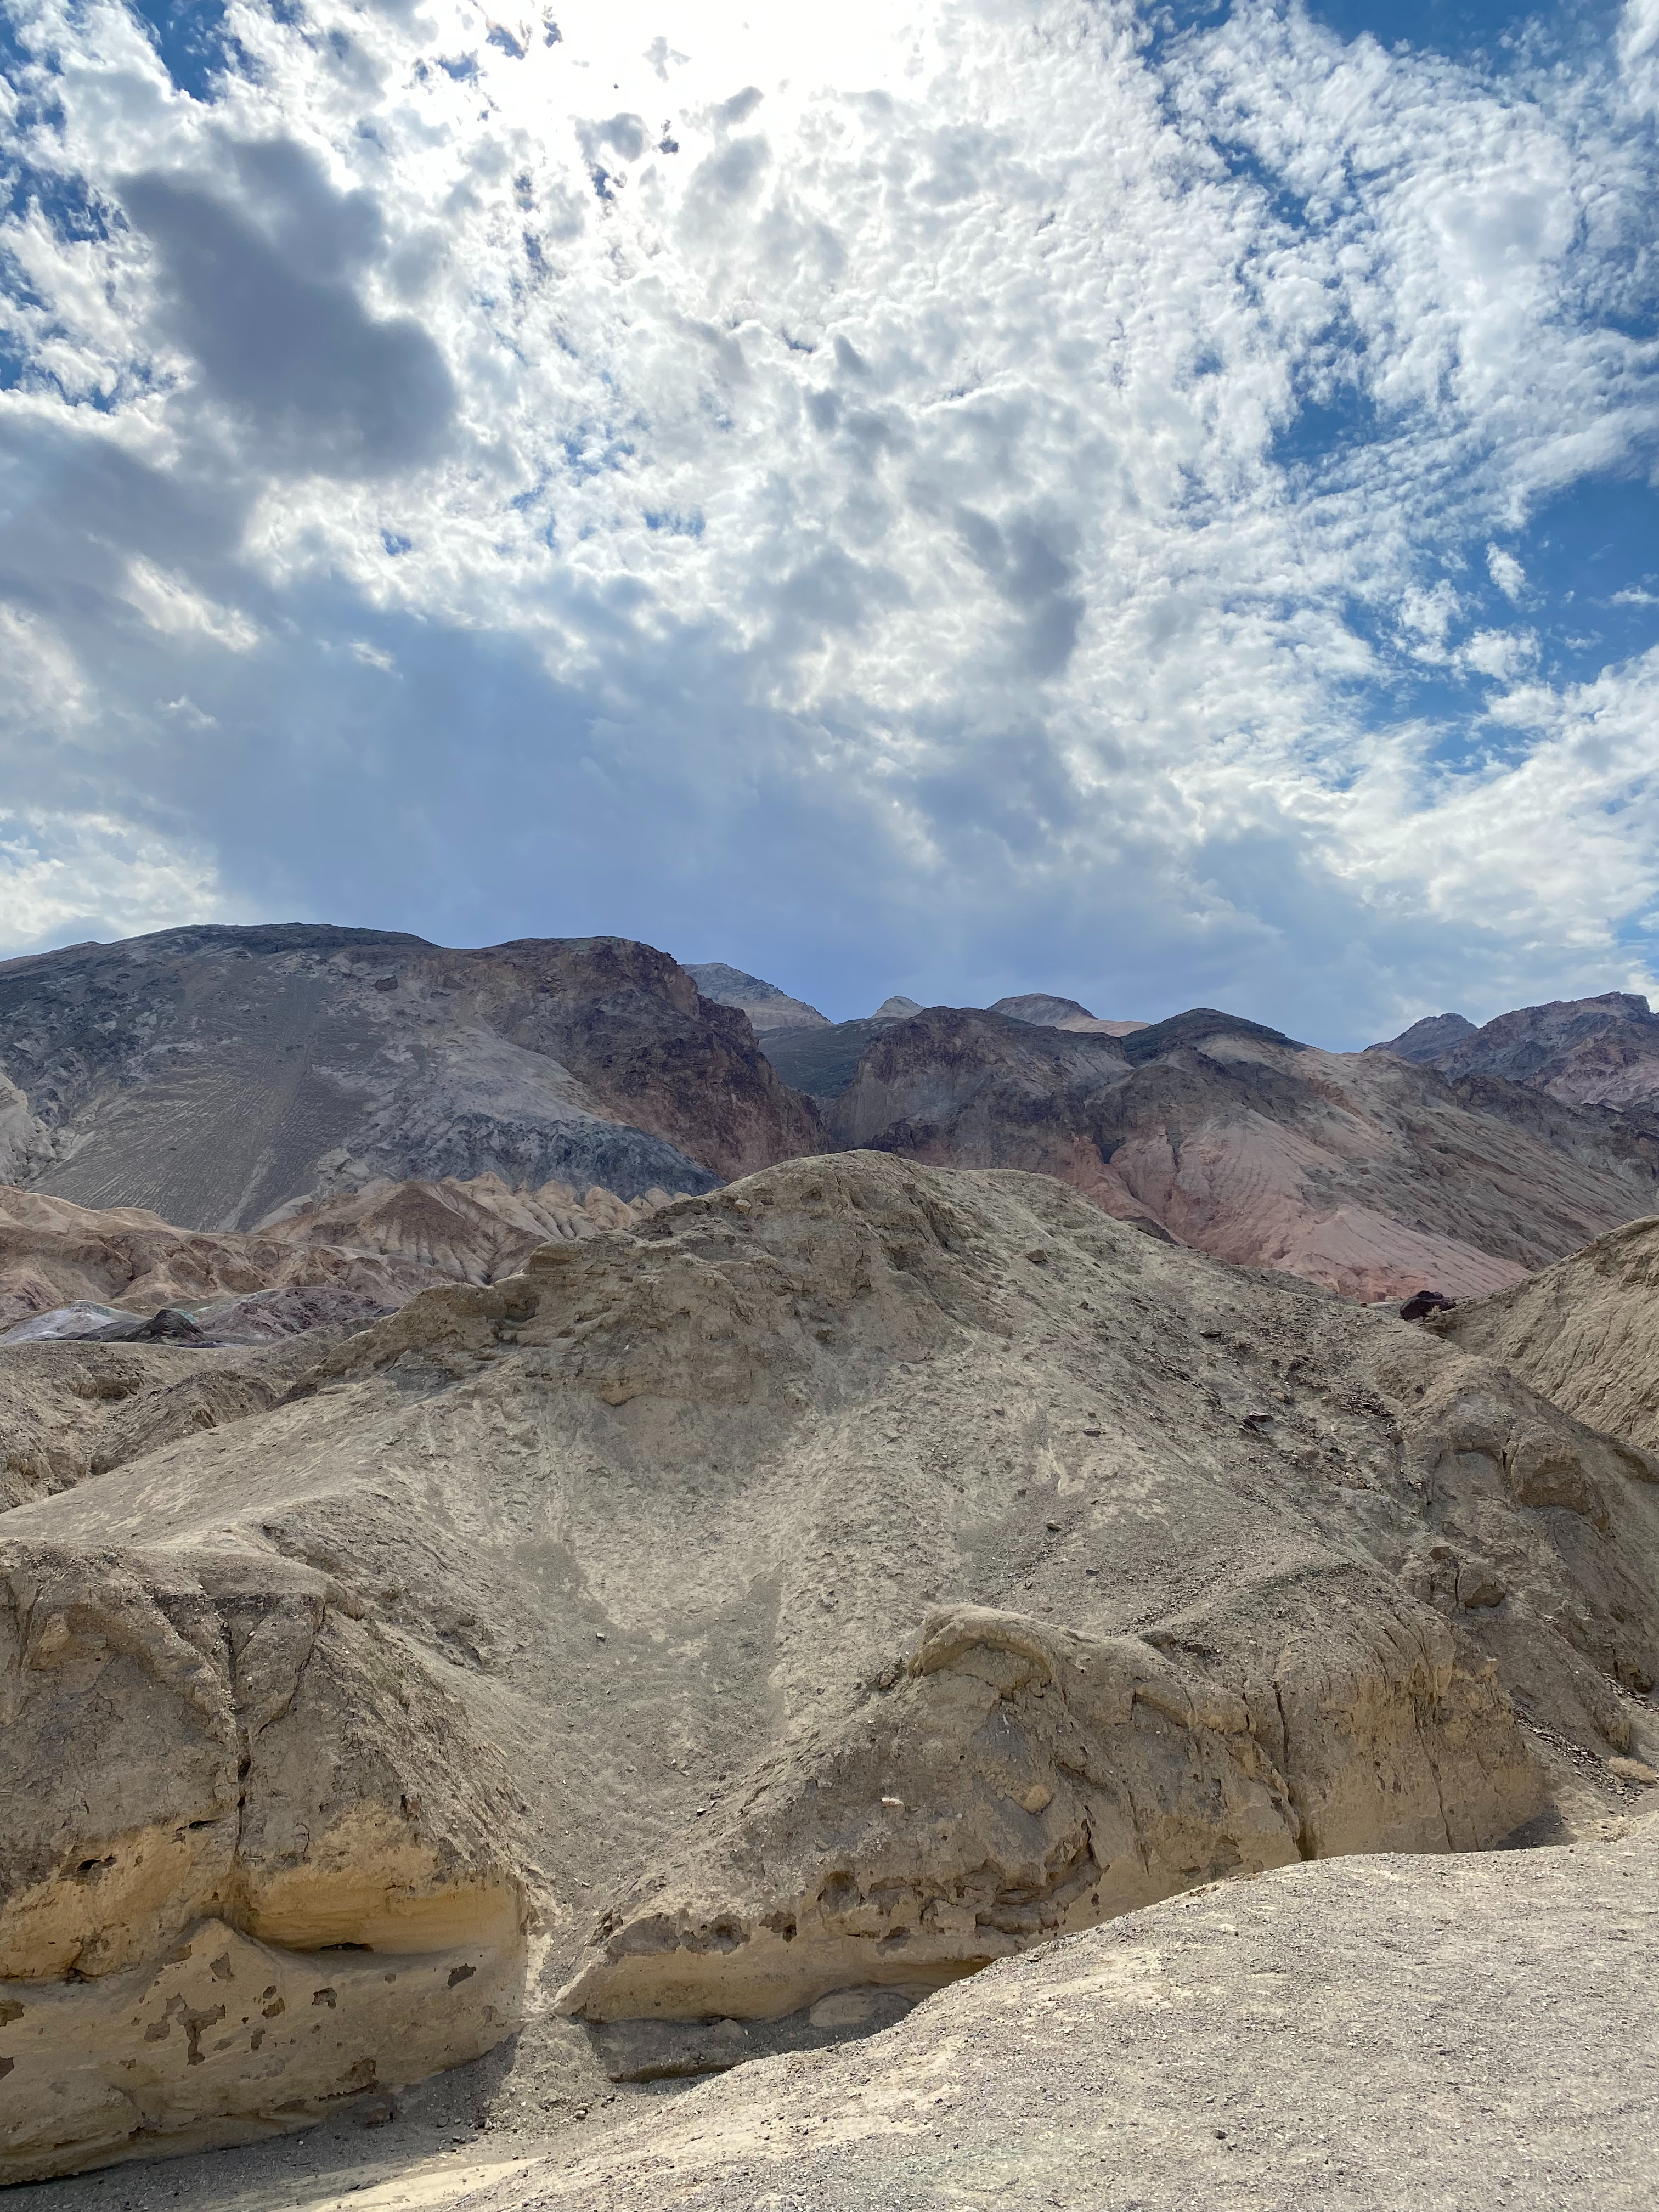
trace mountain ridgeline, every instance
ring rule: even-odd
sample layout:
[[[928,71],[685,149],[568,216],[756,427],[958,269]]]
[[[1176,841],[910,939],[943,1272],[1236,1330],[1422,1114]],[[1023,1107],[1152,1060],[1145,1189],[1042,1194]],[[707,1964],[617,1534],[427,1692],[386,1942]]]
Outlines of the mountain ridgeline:
[[[83,945],[0,964],[0,1181],[97,1215],[137,1207],[182,1231],[241,1236],[330,1207],[328,1236],[305,1234],[348,1273],[358,1244],[384,1254],[391,1218],[496,1215],[514,1194],[548,1191],[572,1219],[705,1191],[789,1158],[862,1148],[943,1167],[1018,1168],[1057,1176],[1114,1218],[1237,1263],[1291,1273],[1362,1301],[1433,1288],[1457,1297],[1498,1291],[1659,1202],[1659,1020],[1627,994],[1513,1012],[1480,1029],[1449,1013],[1359,1054],[1330,1053],[1226,1012],[1200,1007],[1154,1024],[1098,1017],[1073,999],[1033,992],[981,1009],[929,1007],[895,996],[866,1018],[838,1023],[772,984],[721,962],[683,968],[655,949],[620,939],[536,939],[459,951],[391,932],[293,925],[179,929],[111,945]],[[27,1234],[36,1290],[9,1280],[21,1221],[0,1229],[0,1284],[12,1315],[36,1310],[52,1286],[90,1279],[52,1262],[34,1215]],[[403,1184],[420,1185],[418,1200],[379,1202]],[[271,1283],[296,1280],[292,1250]]]

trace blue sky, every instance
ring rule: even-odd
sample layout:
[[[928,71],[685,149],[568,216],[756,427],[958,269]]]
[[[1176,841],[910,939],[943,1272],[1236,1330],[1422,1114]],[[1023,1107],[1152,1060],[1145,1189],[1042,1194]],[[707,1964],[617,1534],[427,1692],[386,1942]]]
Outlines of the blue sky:
[[[1658,914],[1659,287],[1654,229],[1659,0],[1524,12],[1463,5],[1143,7],[995,0],[804,11],[392,0],[179,6],[0,0],[0,954],[203,919],[332,918],[465,943],[604,930],[753,969],[844,1015],[894,992],[961,1004],[1053,988],[1116,1015],[1218,1002],[1333,1045],[1385,1035],[1419,1013],[1651,985]]]

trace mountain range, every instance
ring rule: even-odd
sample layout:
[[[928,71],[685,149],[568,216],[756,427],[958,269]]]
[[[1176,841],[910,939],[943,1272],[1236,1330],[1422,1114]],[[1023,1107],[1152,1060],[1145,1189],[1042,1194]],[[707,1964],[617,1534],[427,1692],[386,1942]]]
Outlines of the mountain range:
[[[1057,1176],[1113,1218],[1236,1263],[1287,1272],[1363,1301],[1432,1289],[1455,1297],[1493,1291],[1659,1204],[1659,1019],[1630,994],[1516,1011],[1481,1027],[1448,1012],[1360,1053],[1330,1053],[1226,1012],[1200,1007],[1156,1023],[1098,1017],[1073,999],[1032,992],[980,1009],[926,1007],[896,995],[864,1018],[834,1023],[811,1004],[726,963],[681,966],[655,949],[617,939],[526,940],[480,951],[451,951],[398,933],[293,925],[181,929],[112,945],[80,945],[0,965],[0,1182],[100,1215],[140,1210],[179,1232],[264,1239],[244,1277],[300,1288],[326,1268],[392,1295],[386,1255],[402,1251],[403,1222],[431,1217],[464,1260],[426,1262],[467,1280],[512,1265],[511,1238],[491,1260],[477,1224],[545,1192],[567,1215],[709,1190],[755,1169],[824,1151],[867,1149],[940,1166],[1018,1168]],[[122,1223],[81,1221],[56,1258],[14,1206],[0,1227],[0,1320],[38,1313],[53,1285],[96,1299],[98,1271],[72,1261],[75,1237],[124,1236]],[[158,1300],[163,1278],[104,1268],[109,1295],[134,1306]]]

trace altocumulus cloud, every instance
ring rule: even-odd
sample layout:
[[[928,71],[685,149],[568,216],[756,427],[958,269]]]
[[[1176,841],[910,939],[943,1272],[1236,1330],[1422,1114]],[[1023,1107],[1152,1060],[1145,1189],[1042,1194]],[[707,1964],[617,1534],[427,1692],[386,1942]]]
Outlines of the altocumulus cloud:
[[[1254,0],[1210,11],[989,0],[804,11],[622,1],[501,17],[460,3],[137,10],[98,0],[6,0],[0,117],[0,942],[6,950],[203,917],[317,914],[474,942],[519,933],[614,930],[757,968],[842,1012],[892,990],[972,1001],[1040,984],[1123,1013],[1218,999],[1330,1042],[1354,1042],[1422,1010],[1649,982],[1659,899],[1656,298],[1652,236],[1659,5],[1437,55]]]

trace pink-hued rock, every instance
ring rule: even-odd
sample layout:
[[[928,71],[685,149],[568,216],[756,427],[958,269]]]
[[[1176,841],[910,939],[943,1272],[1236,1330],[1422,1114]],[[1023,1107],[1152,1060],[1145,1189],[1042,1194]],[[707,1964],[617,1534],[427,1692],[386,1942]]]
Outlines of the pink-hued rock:
[[[1058,1176],[1106,1212],[1237,1264],[1285,1270],[1364,1303],[1433,1288],[1456,1298],[1497,1291],[1659,1200],[1659,1139],[1498,1079],[1480,1078],[1468,1097],[1434,1071],[1387,1054],[1324,1053],[1249,1023],[1201,1012],[1117,1037],[970,1010],[933,1009],[870,1040],[846,1088],[820,1104],[839,1141],[952,1166],[1018,1167]]]

